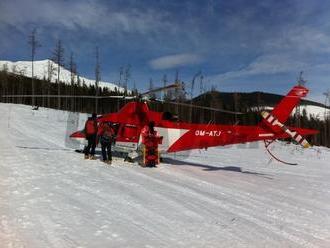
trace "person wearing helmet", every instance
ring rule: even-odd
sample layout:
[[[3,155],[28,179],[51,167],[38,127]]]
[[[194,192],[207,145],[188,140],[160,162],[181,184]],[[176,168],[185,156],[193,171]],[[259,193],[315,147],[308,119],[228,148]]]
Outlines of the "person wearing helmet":
[[[98,131],[98,137],[101,144],[103,162],[108,163],[106,164],[111,164],[112,160],[112,154],[111,147],[112,143],[114,140],[114,130],[112,127],[111,123],[105,122],[101,123],[100,123]]]
[[[153,121],[151,121],[147,124],[149,125],[144,126],[144,127],[141,131],[142,139],[150,136],[158,136],[158,132],[155,130],[154,125],[155,127],[155,122]],[[144,143],[143,140],[142,143]]]
[[[95,159],[95,150],[96,146],[97,130],[98,130],[97,123],[97,117],[96,113],[93,113],[91,117],[89,117],[85,124],[85,133],[86,139],[88,143],[84,150],[85,159]]]

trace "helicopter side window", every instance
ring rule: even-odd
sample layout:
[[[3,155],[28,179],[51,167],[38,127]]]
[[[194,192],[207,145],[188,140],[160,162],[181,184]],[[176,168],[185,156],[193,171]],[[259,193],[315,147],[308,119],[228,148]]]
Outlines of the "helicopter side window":
[[[163,112],[162,116],[162,120],[173,121],[177,121],[178,119],[178,117],[173,115],[172,113],[168,112]]]
[[[173,117],[172,113],[168,112],[163,112],[162,117],[163,120],[170,120],[168,121],[172,120]]]

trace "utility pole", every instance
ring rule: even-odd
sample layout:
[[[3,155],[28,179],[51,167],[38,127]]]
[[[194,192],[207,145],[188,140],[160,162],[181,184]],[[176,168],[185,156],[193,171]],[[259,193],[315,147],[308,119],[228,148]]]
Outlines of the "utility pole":
[[[38,41],[36,37],[37,31],[37,30],[38,29],[34,28],[29,36],[28,43],[31,47],[31,54],[32,72],[31,78],[32,88],[32,104],[30,105],[34,106],[35,104],[35,96],[34,98],[35,93],[34,76],[34,64],[35,56],[37,48],[41,47],[41,45]]]

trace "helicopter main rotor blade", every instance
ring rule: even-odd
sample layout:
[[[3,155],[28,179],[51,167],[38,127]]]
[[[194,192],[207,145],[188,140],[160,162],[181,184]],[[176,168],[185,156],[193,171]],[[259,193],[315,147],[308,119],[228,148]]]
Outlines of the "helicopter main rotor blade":
[[[121,99],[135,99],[138,97],[136,96],[100,96],[95,98],[104,99],[108,98]]]
[[[148,91],[140,94],[141,97],[144,96],[154,93],[164,91],[171,90],[169,89],[182,88],[183,86],[183,84],[179,83],[175,83],[170,85],[169,85],[162,87],[161,87],[154,89]]]
[[[210,107],[208,107],[196,105],[186,103],[174,102],[168,101],[170,102],[161,101],[159,102],[168,103],[174,105],[178,105],[182,106],[195,108],[200,109],[209,110],[219,112],[238,115],[242,115],[245,113],[233,111],[221,109]],[[158,99],[157,101],[159,101]]]
[[[15,98],[24,97],[47,98],[82,98],[99,99],[113,98],[118,99],[134,99],[137,97],[133,96],[97,96],[79,95],[3,95],[0,97],[8,97]]]

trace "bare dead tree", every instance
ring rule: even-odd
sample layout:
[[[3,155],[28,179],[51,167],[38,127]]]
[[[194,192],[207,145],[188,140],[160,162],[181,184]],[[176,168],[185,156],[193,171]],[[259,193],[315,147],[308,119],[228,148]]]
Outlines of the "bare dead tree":
[[[73,86],[75,82],[73,81],[75,81],[76,71],[76,64],[74,60],[74,55],[71,51],[70,55],[69,64],[70,76],[70,80],[71,86]]]
[[[48,80],[47,94],[50,95],[51,84],[52,78],[55,72],[56,68],[54,66],[53,62],[49,60],[48,59],[47,68],[47,82]],[[48,96],[47,101],[47,106],[50,107],[50,99]]]
[[[327,90],[327,91],[322,94],[325,96],[325,101],[324,105],[325,107],[324,118],[327,119],[330,117],[329,111],[330,112],[328,108],[330,107],[330,89]]]
[[[330,119],[330,115],[329,112],[330,112],[328,108],[330,107],[330,90],[326,90],[328,91],[322,94],[325,96],[325,101],[324,105],[325,109],[324,116],[324,136],[325,144],[328,145],[329,140],[328,142],[329,137],[328,132],[328,127]]]
[[[136,85],[136,81],[135,80],[133,82],[133,86],[132,93],[135,97],[136,96],[138,95],[138,91]]]
[[[3,86],[2,91],[4,92],[1,92],[5,95],[9,94],[8,89],[8,74],[9,70],[8,65],[6,62],[4,65],[3,63],[2,71],[4,74],[4,78],[1,79]],[[7,95],[4,99],[5,101],[3,102],[9,102],[9,99]]]
[[[95,57],[96,61],[95,68],[95,96],[97,97],[99,94],[99,83],[101,79],[101,73],[99,57],[99,49],[100,48],[96,47],[95,52]],[[98,98],[95,98],[95,113],[98,113]]]
[[[64,49],[62,43],[62,42],[59,38],[56,43],[55,48],[53,52],[53,60],[57,65],[57,88],[58,93],[59,97],[61,93],[60,86],[60,70],[61,66],[64,66]],[[58,109],[62,108],[61,107],[61,99],[62,98],[58,97]]]
[[[176,103],[175,109],[176,115],[179,115],[179,104],[178,106],[179,98],[179,89],[177,88],[175,88],[175,98],[177,105]],[[179,72],[177,68],[175,76],[175,82],[176,84],[179,83]]]
[[[69,66],[70,74],[70,79],[71,87],[70,94],[73,95],[75,94],[74,86],[75,82],[75,77],[77,72],[76,67],[76,63],[74,61],[74,56],[72,52],[70,54]],[[71,98],[71,102],[70,106],[71,111],[74,111],[75,109],[75,98]]]
[[[196,78],[201,75],[201,71],[198,71],[193,77],[191,85],[190,98],[190,103],[193,104],[193,97],[195,82]],[[193,108],[191,105],[189,115],[189,120],[192,121],[192,116]]]
[[[295,113],[296,119],[296,123],[297,127],[300,127],[301,125],[300,121],[301,115],[301,111],[300,104],[297,106],[296,107]],[[301,71],[297,80],[297,84],[300,86],[304,86],[305,85],[307,81],[305,79],[304,81],[303,75],[303,71]]]
[[[120,88],[122,86],[122,82],[124,73],[124,68],[122,65],[119,69],[119,84],[118,82],[119,86]]]
[[[21,69],[18,73],[20,75],[20,79],[19,79],[21,83],[20,82],[19,90],[19,94],[25,95],[24,94],[24,90],[25,88],[23,83],[23,79],[26,74],[26,68]],[[24,103],[23,100],[24,98],[23,97],[19,97],[19,103],[23,104]]]
[[[200,94],[203,94],[205,92],[204,85],[203,81],[204,77],[203,75],[200,75]]]
[[[149,80],[149,89],[148,90],[150,91],[154,89],[153,80],[151,77]],[[151,99],[155,99],[156,98],[156,94],[154,93],[150,93],[149,95]]]
[[[204,77],[202,73],[200,76],[199,88],[200,90],[200,94],[201,96],[204,92],[205,91],[204,86],[204,85],[203,81]],[[200,113],[200,122],[203,123],[204,117],[204,111],[203,109]],[[205,95],[203,95],[203,98],[205,98]]]
[[[168,75],[164,74],[162,79],[163,83],[163,87],[166,87],[167,83],[168,79],[167,81],[167,76]],[[168,92],[164,91],[163,96],[163,100],[167,100],[167,93]]]
[[[132,65],[128,64],[125,69],[124,76],[124,86],[125,94],[127,93],[128,83],[129,80],[131,76],[131,66]]]
[[[31,95],[35,95],[34,75],[34,63],[36,51],[41,45],[37,39],[36,34],[37,36],[37,30],[35,27],[31,32],[28,38],[28,43],[31,47],[31,62],[32,66],[31,75],[32,93],[33,94]],[[33,96],[32,99],[32,106],[36,105],[35,104],[35,97]]]

